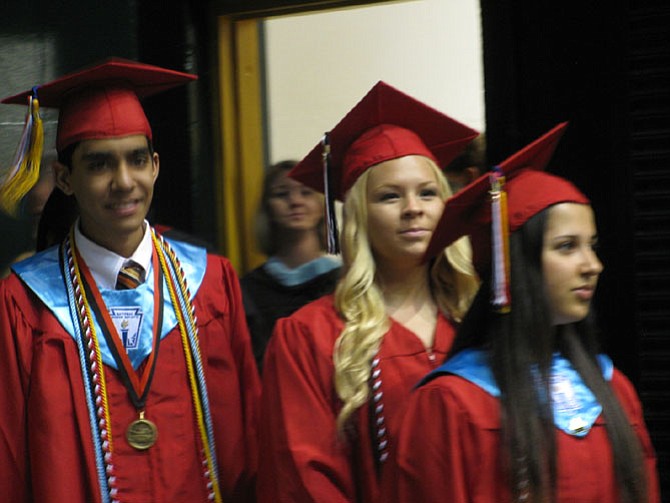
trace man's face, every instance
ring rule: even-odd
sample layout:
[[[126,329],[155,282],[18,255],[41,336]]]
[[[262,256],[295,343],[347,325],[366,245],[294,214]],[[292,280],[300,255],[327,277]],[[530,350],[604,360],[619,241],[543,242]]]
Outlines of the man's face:
[[[157,153],[151,154],[147,139],[143,134],[124,137],[82,141],[73,152],[71,169],[59,164],[55,166],[57,184],[67,195],[74,195],[78,205],[82,233],[98,244],[124,256],[130,256],[141,240],[144,232],[143,224],[152,200],[154,186],[159,170],[159,158]]]

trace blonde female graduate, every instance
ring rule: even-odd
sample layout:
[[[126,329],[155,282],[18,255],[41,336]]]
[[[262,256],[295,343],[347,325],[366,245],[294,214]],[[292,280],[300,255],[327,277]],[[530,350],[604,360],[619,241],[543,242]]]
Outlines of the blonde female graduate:
[[[477,133],[389,86],[379,82],[324,139],[328,159],[327,200],[344,199],[342,240],[343,274],[334,294],[315,301],[278,322],[266,353],[260,432],[260,468],[258,486],[259,501],[330,502],[376,501],[378,497],[378,478],[384,470],[402,411],[411,388],[444,357],[452,344],[455,328],[468,306],[476,287],[467,249],[460,242],[430,264],[421,261],[450,189],[438,166],[446,166]],[[324,192],[322,146],[318,146],[292,170],[291,176],[307,185]]]
[[[631,383],[599,349],[589,318],[590,306],[603,267],[596,254],[597,236],[594,213],[587,198],[570,182],[542,171],[565,127],[563,123],[501,164],[498,170],[475,181],[449,201],[429,249],[428,256],[464,234],[471,235],[474,265],[482,278],[482,287],[459,329],[449,359],[412,394],[398,434],[397,452],[384,480],[385,501],[435,503],[581,502],[636,503],[659,501],[655,456],[644,421],[640,402]],[[509,231],[509,246],[505,245],[505,233]]]

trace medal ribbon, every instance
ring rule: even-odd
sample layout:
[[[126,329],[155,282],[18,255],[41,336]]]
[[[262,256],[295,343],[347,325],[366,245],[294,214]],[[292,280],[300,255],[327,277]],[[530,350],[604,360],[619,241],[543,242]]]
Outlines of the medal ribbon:
[[[87,295],[91,300],[90,304],[100,324],[101,328],[117,366],[122,380],[132,402],[138,412],[143,411],[153,376],[160,342],[163,319],[163,282],[164,274],[159,262],[155,247],[152,253],[152,259],[154,274],[154,289],[153,336],[152,351],[148,357],[147,364],[140,378],[133,368],[121,338],[107,310],[103,299],[89,269],[79,255],[78,250],[74,251],[82,273],[82,284]]]

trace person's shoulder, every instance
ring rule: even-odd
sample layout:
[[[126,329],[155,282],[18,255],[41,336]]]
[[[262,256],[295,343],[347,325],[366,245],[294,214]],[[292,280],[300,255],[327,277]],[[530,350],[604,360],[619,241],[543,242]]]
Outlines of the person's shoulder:
[[[240,277],[240,282],[244,288],[246,286],[251,286],[259,283],[263,284],[269,282],[276,283],[276,281],[265,271],[264,266],[266,264],[261,264],[261,265],[247,272]]]
[[[58,279],[62,276],[59,260],[59,252],[57,246],[53,246],[40,252],[32,254],[11,265],[10,270],[11,274],[8,275],[7,279],[13,278],[9,284],[23,285],[25,288],[28,285],[35,285],[31,288],[43,288],[46,281],[55,281],[58,285],[62,285],[62,280]]]
[[[339,280],[341,276],[342,266],[336,263],[333,268],[326,271],[320,274],[313,278],[309,283],[316,284],[327,284],[331,286],[331,289],[333,289]]]
[[[289,316],[278,319],[268,346],[268,353],[281,360],[288,358],[307,358],[306,361],[317,362],[325,368],[331,368],[334,345],[344,326],[334,307],[332,296],[325,296],[302,307]]]
[[[301,307],[289,316],[278,320],[276,324],[276,334],[289,334],[288,337],[292,337],[299,333],[301,338],[306,337],[325,344],[330,347],[334,341],[343,329],[344,324],[335,308],[333,295],[326,295]]]
[[[450,414],[455,414],[467,417],[469,422],[483,429],[495,430],[499,428],[499,421],[500,405],[499,400],[481,387],[466,379],[454,374],[444,374],[436,377],[418,388],[414,392],[417,396],[416,400],[435,403],[446,410],[450,410]]]
[[[306,304],[295,311],[289,318],[297,321],[310,322],[314,322],[318,323],[322,321],[334,322],[336,320],[342,321],[335,307],[333,294],[328,294]]]
[[[25,289],[25,286],[18,276],[15,272],[10,270],[8,274],[4,277],[0,279],[0,294],[4,297],[11,296],[15,296],[15,292],[21,291]]]
[[[236,270],[229,259],[222,255],[214,253],[207,253],[204,257],[206,264],[202,283],[207,285],[211,288],[222,288],[227,291],[234,286],[235,291],[239,289],[240,280]]]
[[[0,279],[0,302],[3,308],[14,309],[19,312],[22,312],[24,317],[31,317],[37,320],[39,311],[45,308],[43,303],[39,298],[36,293],[17,272],[13,267],[8,276]],[[32,256],[20,262],[22,267],[30,267],[31,263],[38,265],[39,263],[34,260]],[[47,274],[42,267],[32,270],[35,274],[44,276]]]
[[[610,383],[617,396],[622,404],[622,406],[630,412],[632,411],[636,411],[641,408],[639,397],[634,386],[627,376],[621,371],[615,367],[613,370],[612,377]]]

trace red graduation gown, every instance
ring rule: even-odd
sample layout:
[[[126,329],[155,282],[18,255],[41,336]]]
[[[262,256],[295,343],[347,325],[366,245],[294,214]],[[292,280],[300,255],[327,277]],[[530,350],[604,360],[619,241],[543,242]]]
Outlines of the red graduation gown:
[[[356,413],[351,434],[345,439],[336,431],[336,417],[342,406],[333,386],[333,350],[335,341],[344,327],[334,308],[332,296],[327,296],[307,305],[289,317],[278,321],[266,355],[263,376],[263,397],[261,407],[259,473],[258,486],[259,502],[325,503],[352,502],[374,502],[378,497],[378,483],[370,431],[369,404]],[[454,331],[450,322],[441,315],[438,320],[433,351],[430,355],[415,334],[394,321],[385,336],[379,352],[385,419],[389,443],[393,444],[402,411],[412,388],[420,379],[442,362],[453,340]]]
[[[94,503],[100,501],[92,440],[77,349],[73,337],[67,333],[48,309],[13,273],[9,278],[0,284],[0,484],[0,500],[14,503],[45,502]],[[237,277],[227,259],[208,255],[206,274],[194,300],[204,369],[207,381],[223,499],[226,503],[253,501],[253,485],[257,463],[255,425],[260,386],[247,332]],[[129,446],[125,438],[126,426],[138,416],[117,373],[106,366],[114,451],[114,463],[119,491],[117,498],[124,503],[187,503],[207,501],[200,451],[200,443],[179,331],[175,327],[161,342],[154,376],[146,406],[147,415],[158,427],[158,441],[146,451],[138,451]]]
[[[503,503],[511,501],[499,458],[500,416],[498,400],[478,386],[458,376],[449,375],[438,377],[420,388],[413,394],[400,429],[396,455],[383,480],[383,491],[387,502],[458,503]],[[568,503],[618,503],[617,488],[612,467],[612,455],[602,414],[587,435],[581,438],[556,430],[557,454],[557,501]],[[649,481],[649,501],[655,503],[660,500],[655,455],[643,418],[640,402],[631,383],[615,368],[611,382],[642,444]]]

